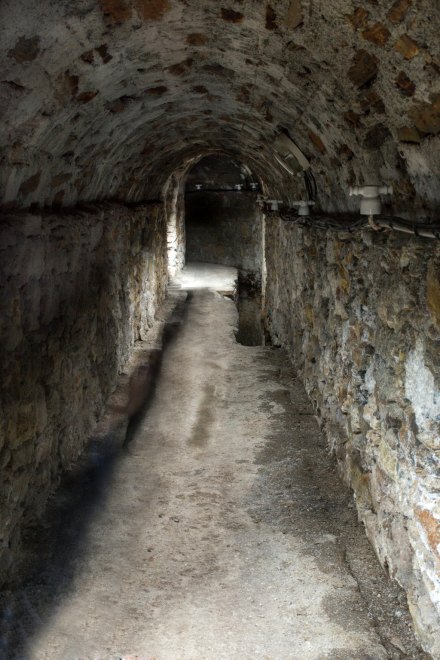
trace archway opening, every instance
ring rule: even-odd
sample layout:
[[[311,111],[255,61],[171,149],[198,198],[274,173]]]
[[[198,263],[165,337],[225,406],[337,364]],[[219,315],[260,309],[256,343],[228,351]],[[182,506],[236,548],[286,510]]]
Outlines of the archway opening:
[[[200,159],[188,172],[185,183],[184,206],[187,270],[194,278],[199,277],[207,278],[208,285],[216,279],[219,283],[217,288],[222,288],[221,273],[225,276],[223,293],[232,297],[236,302],[239,313],[239,325],[237,331],[237,340],[246,345],[259,345],[263,343],[262,317],[264,281],[264,217],[257,200],[260,189],[260,183],[247,166],[225,154],[211,154]],[[234,284],[228,289],[228,281]]]

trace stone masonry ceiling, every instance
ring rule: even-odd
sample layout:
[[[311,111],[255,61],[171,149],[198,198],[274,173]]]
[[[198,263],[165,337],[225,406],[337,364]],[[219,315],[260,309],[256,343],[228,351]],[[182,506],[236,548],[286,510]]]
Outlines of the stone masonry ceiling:
[[[440,204],[440,86],[439,17],[437,0],[367,0],[361,4],[347,0],[274,0],[270,3],[242,0],[220,3],[216,0],[79,0],[73,2],[54,0],[2,0],[0,12],[1,199],[6,206],[73,205],[79,201],[114,199],[134,202],[156,197],[175,168],[191,164],[208,153],[223,152],[248,165],[272,194],[304,195],[301,179],[290,181],[274,159],[274,137],[280,129],[286,130],[311,160],[323,210],[356,209],[356,202],[347,198],[347,186],[378,180],[394,185],[393,209],[400,213],[411,207],[419,216],[431,217]]]

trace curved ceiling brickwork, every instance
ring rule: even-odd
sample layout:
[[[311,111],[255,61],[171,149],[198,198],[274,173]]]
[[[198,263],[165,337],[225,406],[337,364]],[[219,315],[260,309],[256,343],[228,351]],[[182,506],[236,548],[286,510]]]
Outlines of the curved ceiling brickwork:
[[[395,185],[395,209],[414,208],[432,210],[440,201],[440,85],[439,22],[437,0],[366,1],[361,5],[349,0],[272,0],[271,4],[249,0],[191,2],[187,0],[80,0],[76,2],[3,0],[0,10],[1,76],[1,194],[5,204],[73,204],[80,200],[115,198],[135,201],[157,195],[170,173],[181,163],[189,163],[210,152],[226,152],[248,164],[267,184],[273,193],[296,194],[295,188],[277,165],[273,153],[274,135],[282,126],[310,158],[319,185],[321,206],[328,209],[347,208],[346,186],[378,178]]]

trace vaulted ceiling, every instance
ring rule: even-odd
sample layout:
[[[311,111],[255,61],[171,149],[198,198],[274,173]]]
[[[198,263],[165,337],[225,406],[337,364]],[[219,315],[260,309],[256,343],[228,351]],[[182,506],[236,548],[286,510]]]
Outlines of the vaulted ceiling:
[[[156,196],[173,170],[210,152],[224,152],[245,163],[277,194],[301,188],[301,180],[291,181],[274,159],[274,138],[280,129],[286,130],[312,162],[322,206],[329,210],[347,207],[347,186],[376,179],[395,186],[395,209],[413,209],[428,216],[440,203],[440,20],[437,0],[366,0],[361,4],[347,0],[273,0],[269,3],[252,0],[235,0],[230,2],[178,0],[2,0],[0,7],[0,113],[0,175],[1,195],[4,205],[72,205],[79,201],[106,199],[141,200]]]

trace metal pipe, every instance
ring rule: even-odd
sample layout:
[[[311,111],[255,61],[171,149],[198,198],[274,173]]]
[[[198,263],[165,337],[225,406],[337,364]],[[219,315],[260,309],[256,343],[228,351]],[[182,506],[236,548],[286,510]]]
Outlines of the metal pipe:
[[[412,223],[410,221],[397,217],[378,216],[374,218],[374,223],[381,227],[387,228],[405,233],[427,238],[436,239],[440,239],[440,224]]]
[[[415,223],[399,217],[391,216],[374,216],[366,217],[352,216],[345,214],[328,214],[312,215],[308,217],[301,217],[290,210],[279,212],[280,217],[284,220],[312,228],[319,229],[349,232],[357,231],[363,229],[368,229],[378,230],[383,228],[425,238],[440,240],[440,224]]]
[[[244,188],[240,190],[232,188],[215,189],[213,188],[200,188],[202,189],[190,190],[186,190],[184,194],[207,193],[205,192],[225,193],[223,192],[232,193],[244,193],[242,192],[256,194],[259,192],[257,190],[253,189]]]

